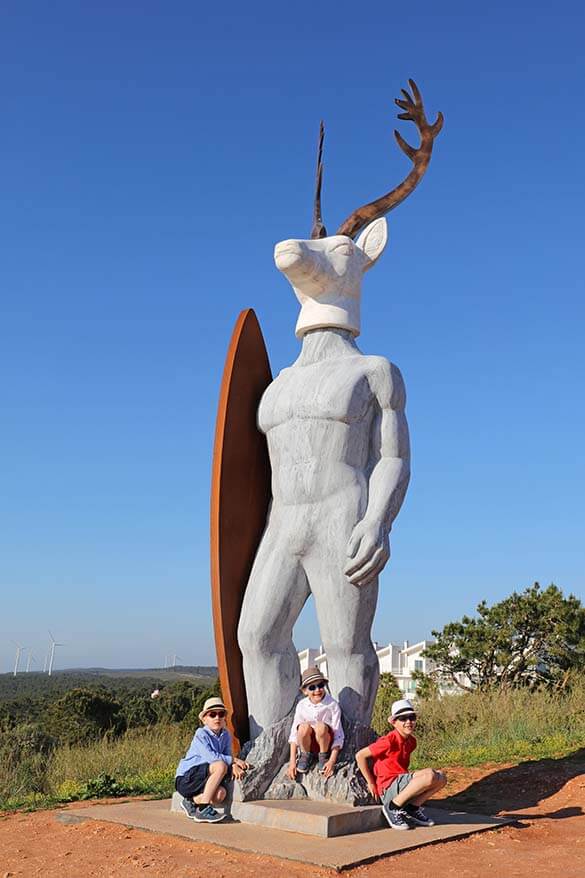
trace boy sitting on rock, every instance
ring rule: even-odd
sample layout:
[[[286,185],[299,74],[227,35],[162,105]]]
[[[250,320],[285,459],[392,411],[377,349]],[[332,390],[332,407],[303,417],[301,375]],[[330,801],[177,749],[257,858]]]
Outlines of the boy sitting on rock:
[[[312,667],[303,671],[300,688],[305,697],[297,703],[289,739],[290,747],[290,759],[287,774],[294,781],[297,773],[306,773],[311,767],[318,753],[318,770],[327,779],[334,773],[336,761],[344,742],[344,736],[339,705],[326,690],[328,682],[318,668]],[[297,752],[300,748],[300,754],[297,764]]]
[[[212,697],[205,701],[203,709],[198,715],[203,727],[197,729],[185,757],[180,761],[176,771],[175,788],[184,797],[181,805],[187,816],[198,822],[214,823],[223,820],[226,815],[218,812],[212,805],[222,803],[226,796],[226,785],[232,774],[236,779],[241,778],[248,767],[247,763],[232,756],[232,743],[230,734],[226,728],[227,711],[220,697]]]
[[[393,703],[389,723],[394,726],[394,730],[356,753],[356,761],[367,782],[371,794],[382,799],[383,813],[391,828],[397,830],[407,830],[415,826],[433,826],[434,822],[425,812],[421,806],[433,794],[445,786],[447,779],[444,772],[429,768],[409,772],[410,755],[416,747],[416,740],[413,734],[417,716],[410,701],[402,699]]]

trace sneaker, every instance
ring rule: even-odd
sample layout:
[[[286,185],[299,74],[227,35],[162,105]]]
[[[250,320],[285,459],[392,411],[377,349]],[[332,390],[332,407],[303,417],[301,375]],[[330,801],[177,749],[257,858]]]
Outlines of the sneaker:
[[[329,759],[329,753],[319,753],[318,762],[318,770],[322,774]]]
[[[382,807],[382,811],[388,823],[392,829],[402,831],[411,829],[411,827],[407,820],[407,814],[404,809],[392,808],[385,804]]]
[[[215,823],[221,821],[226,817],[225,813],[220,813],[210,805],[205,805],[197,808],[193,819],[197,822]]]
[[[195,815],[197,811],[197,808],[192,800],[185,798],[183,798],[181,802],[181,806],[189,818],[195,819]]]
[[[301,752],[297,765],[297,772],[302,774],[308,772],[311,767],[313,763],[313,757],[311,753]]]
[[[419,826],[430,827],[435,825],[435,821],[427,815],[421,806],[416,806],[407,804],[403,807],[407,815],[407,819]]]

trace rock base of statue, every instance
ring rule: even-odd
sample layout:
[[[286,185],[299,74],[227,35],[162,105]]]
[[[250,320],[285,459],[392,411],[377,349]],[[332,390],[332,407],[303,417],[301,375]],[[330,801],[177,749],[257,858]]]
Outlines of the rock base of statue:
[[[233,788],[233,801],[251,801],[263,799],[274,778],[288,759],[289,746],[288,742],[293,716],[292,710],[284,719],[265,730],[252,742],[248,742],[241,748],[240,757],[248,762],[251,767],[244,775],[242,779],[234,781]]]
[[[343,749],[339,755],[334,775],[328,779],[323,778],[315,765],[308,773],[299,775],[294,782],[288,777],[289,747],[288,740],[292,719],[292,712],[285,719],[264,731],[254,742],[250,742],[242,748],[242,756],[253,766],[242,779],[234,782],[233,801],[252,801],[260,799],[291,799],[304,798],[342,803],[354,806],[376,804],[355,762],[355,753],[375,740],[377,736],[371,728],[355,722],[344,721],[345,741]]]

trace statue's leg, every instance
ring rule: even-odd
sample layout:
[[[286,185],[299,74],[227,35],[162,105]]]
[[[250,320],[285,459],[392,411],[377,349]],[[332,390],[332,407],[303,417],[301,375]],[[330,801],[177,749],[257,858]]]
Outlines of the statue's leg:
[[[238,630],[238,640],[243,657],[244,674],[250,719],[250,734],[252,740],[265,728],[282,719],[290,710],[298,693],[300,674],[298,656],[292,640],[293,627],[309,595],[307,579],[296,555],[291,552],[286,529],[273,520],[265,532],[254,563],[244,597]]]
[[[323,646],[327,656],[328,675],[332,694],[339,702],[345,716],[369,726],[379,679],[379,663],[371,638],[371,631],[378,595],[378,579],[361,589],[352,585],[342,571],[346,563],[347,540],[356,519],[351,509],[337,498],[337,505],[324,504],[320,537],[309,554],[303,560],[314,598]]]

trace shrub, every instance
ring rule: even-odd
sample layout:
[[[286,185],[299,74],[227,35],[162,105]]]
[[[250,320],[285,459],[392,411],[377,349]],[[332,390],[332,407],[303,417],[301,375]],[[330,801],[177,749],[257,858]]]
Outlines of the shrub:
[[[388,720],[391,710],[391,706],[394,701],[404,697],[396,682],[392,674],[388,673],[382,673],[379,680],[379,684],[372,716],[372,727],[378,735],[382,735],[386,734],[390,731]]]
[[[189,731],[193,734],[196,728],[202,724],[199,718],[199,714],[202,710],[205,702],[208,698],[216,696],[221,697],[221,693],[218,680],[213,685],[205,689],[199,691],[188,713],[184,717],[181,724],[182,728]]]
[[[114,797],[118,797],[127,795],[129,791],[127,787],[117,782],[113,777],[106,773],[101,773],[95,778],[90,779],[86,784],[82,786],[79,792],[79,798],[84,799]]]
[[[0,735],[0,764],[2,768],[0,775],[0,800],[29,793],[46,793],[48,788],[47,769],[49,756],[55,744],[54,740],[46,733],[32,724],[22,724]]]
[[[156,703],[156,709],[158,716],[160,722],[168,723],[181,722],[190,712],[200,696],[202,691],[200,687],[188,681],[180,681],[164,688],[161,693]]]
[[[123,710],[127,728],[147,727],[156,724],[159,719],[159,714],[149,695],[137,695],[129,698],[124,705]]]
[[[32,756],[39,755],[46,757],[53,749],[56,743],[51,736],[34,724],[22,724],[0,735],[0,758],[3,764],[13,767],[17,766],[21,761]]]
[[[119,703],[106,692],[101,693],[86,689],[78,688],[68,692],[49,707],[46,714],[46,725],[50,733],[62,744],[70,744],[88,742],[97,739],[108,732],[114,735],[120,734],[125,729],[125,720]]]
[[[176,766],[187,747],[190,739],[190,734],[181,729],[179,725],[158,724],[148,728],[130,730],[118,738],[101,740],[87,745],[75,745],[60,747],[54,752],[49,769],[49,782],[52,789],[59,790],[63,784],[73,783],[83,786],[102,775],[108,775],[121,785],[134,791],[171,794]]]

